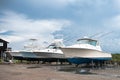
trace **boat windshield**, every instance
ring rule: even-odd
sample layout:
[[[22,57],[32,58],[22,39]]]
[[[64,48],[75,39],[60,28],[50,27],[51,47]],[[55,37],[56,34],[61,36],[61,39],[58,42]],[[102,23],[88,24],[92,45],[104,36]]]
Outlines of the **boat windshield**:
[[[97,41],[95,40],[91,40],[87,39],[89,40],[78,40],[78,42],[76,43],[81,44],[89,44],[95,46],[97,45]]]
[[[55,49],[58,48],[54,45],[50,45],[46,48],[51,49]]]

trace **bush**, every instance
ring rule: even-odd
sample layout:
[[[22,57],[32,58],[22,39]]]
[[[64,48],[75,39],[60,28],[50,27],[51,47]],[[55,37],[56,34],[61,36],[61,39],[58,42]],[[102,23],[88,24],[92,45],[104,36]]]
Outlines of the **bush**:
[[[120,61],[120,54],[116,53],[118,54],[112,54],[112,61]]]

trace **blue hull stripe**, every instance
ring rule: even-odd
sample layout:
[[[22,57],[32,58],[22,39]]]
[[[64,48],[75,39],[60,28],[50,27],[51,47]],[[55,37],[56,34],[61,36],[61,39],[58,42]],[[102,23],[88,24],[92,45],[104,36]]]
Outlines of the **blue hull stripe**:
[[[111,60],[111,58],[68,58],[68,61],[72,63],[77,64],[90,63],[93,61],[94,62],[101,62]]]

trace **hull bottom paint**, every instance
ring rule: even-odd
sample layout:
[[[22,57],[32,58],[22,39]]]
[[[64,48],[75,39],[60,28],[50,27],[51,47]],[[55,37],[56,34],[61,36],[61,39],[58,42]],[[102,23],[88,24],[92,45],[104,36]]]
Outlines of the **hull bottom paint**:
[[[32,52],[36,55],[44,58],[65,58],[64,54],[55,53],[51,52]]]
[[[111,60],[111,58],[82,58],[76,57],[78,58],[74,57],[76,58],[68,58],[68,61],[75,64],[81,64],[88,63],[97,62],[101,62]]]

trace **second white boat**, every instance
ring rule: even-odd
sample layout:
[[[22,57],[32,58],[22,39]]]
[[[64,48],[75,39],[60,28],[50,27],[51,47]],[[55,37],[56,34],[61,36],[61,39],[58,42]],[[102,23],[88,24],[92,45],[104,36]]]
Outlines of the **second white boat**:
[[[73,46],[62,47],[61,49],[65,55],[68,59],[69,62],[77,64],[88,63],[93,62],[104,61],[111,60],[112,57],[110,53],[106,53],[102,51],[100,45],[98,41],[90,38],[81,38],[83,39],[79,39],[77,40],[77,44],[71,45]]]

